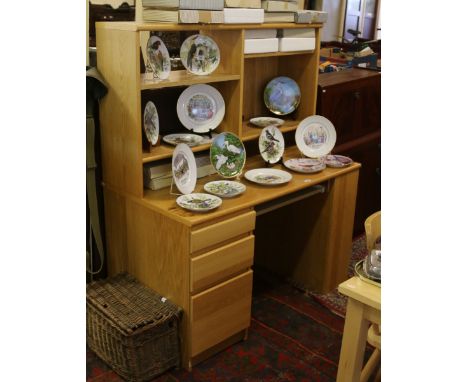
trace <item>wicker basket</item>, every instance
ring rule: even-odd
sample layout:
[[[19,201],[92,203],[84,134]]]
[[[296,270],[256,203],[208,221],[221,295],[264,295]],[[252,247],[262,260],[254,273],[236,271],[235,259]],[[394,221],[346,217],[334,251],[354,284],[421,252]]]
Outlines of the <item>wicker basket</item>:
[[[183,312],[180,308],[141,284],[133,277],[128,274],[124,273],[103,281],[93,282],[87,286],[87,345],[116,372],[127,380],[136,382],[147,381],[175,366],[180,367],[180,348],[178,326]]]

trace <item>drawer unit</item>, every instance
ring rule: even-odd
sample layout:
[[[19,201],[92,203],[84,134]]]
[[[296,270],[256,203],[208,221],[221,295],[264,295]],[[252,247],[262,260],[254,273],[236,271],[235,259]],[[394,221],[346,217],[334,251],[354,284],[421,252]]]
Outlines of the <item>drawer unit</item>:
[[[255,221],[256,215],[255,211],[251,211],[244,214],[239,215],[202,228],[197,230],[192,231],[191,236],[190,248],[192,253],[203,249],[245,233],[252,231],[255,227]]]
[[[252,290],[253,272],[250,270],[242,274],[192,297],[191,298],[191,357],[195,356],[235,334],[249,327],[251,310]]]
[[[253,264],[254,248],[254,235],[249,236],[201,255],[195,258],[191,259],[190,270],[190,292],[204,289],[228,278],[229,277],[249,268]]]

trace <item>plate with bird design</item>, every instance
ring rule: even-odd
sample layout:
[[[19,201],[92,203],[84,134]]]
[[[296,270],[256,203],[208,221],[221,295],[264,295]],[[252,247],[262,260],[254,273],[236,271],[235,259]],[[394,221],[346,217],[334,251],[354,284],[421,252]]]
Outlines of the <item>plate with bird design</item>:
[[[229,198],[237,196],[241,194],[246,191],[246,186],[239,182],[232,181],[226,180],[221,180],[219,181],[212,181],[204,185],[204,190],[209,193],[216,195],[223,198]]]
[[[148,101],[145,106],[144,114],[143,118],[144,122],[144,131],[147,139],[153,146],[157,143],[159,135],[159,121],[157,109],[152,101]]]
[[[225,114],[225,105],[224,100],[220,92],[215,88],[209,85],[203,84],[197,84],[189,87],[180,94],[177,104],[177,114],[180,121],[186,128],[196,133],[205,133],[217,128],[223,119]]]
[[[188,145],[181,143],[175,147],[172,158],[172,172],[174,181],[177,187],[182,194],[188,194],[192,193],[195,187],[197,179],[197,167],[194,154]]]
[[[267,84],[264,90],[264,102],[267,108],[273,113],[279,115],[286,115],[295,111],[299,104],[301,99],[301,92],[298,84],[291,78],[285,76],[281,76],[273,79]]]
[[[180,196],[176,199],[176,203],[181,207],[195,212],[206,212],[214,209],[219,207],[222,203],[222,199],[217,196],[209,194],[201,193],[193,193],[189,194]]]
[[[191,73],[197,75],[207,75],[216,70],[220,62],[220,51],[218,46],[214,40],[210,37],[197,34],[188,37],[182,44],[180,50],[180,56],[183,66]]]
[[[285,171],[276,169],[268,168],[260,168],[256,169],[250,170],[245,173],[245,178],[252,182],[257,183],[263,185],[271,186],[280,185],[288,182],[292,179],[292,175]]]
[[[147,45],[147,55],[148,61],[153,72],[154,77],[161,79],[166,79],[170,76],[171,68],[170,55],[163,41],[159,37],[155,36],[151,36],[148,40]]]
[[[275,126],[268,126],[263,129],[260,135],[259,140],[259,147],[260,153],[262,157],[266,162],[271,164],[276,163],[282,158],[284,151],[284,139],[282,134],[280,130]]]
[[[246,159],[246,153],[244,145],[239,137],[232,133],[225,132],[216,136],[213,140],[210,149],[210,160],[218,174],[225,178],[232,178],[239,175],[244,167]]]

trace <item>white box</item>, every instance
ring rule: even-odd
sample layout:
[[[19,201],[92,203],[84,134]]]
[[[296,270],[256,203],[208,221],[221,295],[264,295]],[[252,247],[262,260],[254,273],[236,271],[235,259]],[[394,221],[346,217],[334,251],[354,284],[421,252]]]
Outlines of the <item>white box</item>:
[[[271,38],[267,39],[246,39],[244,43],[244,54],[255,53],[260,53],[277,52],[279,44],[278,42],[278,38]]]
[[[224,23],[238,23],[242,24],[249,23],[264,23],[264,9],[233,8],[224,8]]]
[[[309,28],[306,28],[302,29],[284,29],[280,30],[278,35],[279,37],[290,38],[314,38],[315,36],[315,29]]]
[[[311,51],[315,50],[315,38],[279,38],[279,52],[298,51]]]

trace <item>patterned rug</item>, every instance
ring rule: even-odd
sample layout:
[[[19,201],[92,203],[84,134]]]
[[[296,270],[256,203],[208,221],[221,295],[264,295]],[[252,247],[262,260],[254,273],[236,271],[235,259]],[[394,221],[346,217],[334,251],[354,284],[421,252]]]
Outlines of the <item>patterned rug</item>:
[[[254,286],[252,306],[252,316],[248,339],[232,346],[222,352],[195,366],[190,373],[184,370],[171,370],[151,382],[186,381],[202,382],[215,381],[305,381],[330,382],[335,381],[340,351],[344,319],[330,311],[342,314],[345,310],[345,302],[335,291],[326,295],[319,295],[297,289],[290,284],[272,275],[265,277],[263,272],[254,272]],[[87,382],[122,382],[123,380],[116,374],[91,351],[87,348]],[[365,256],[365,239],[359,238],[353,244],[353,262]],[[366,359],[372,352],[367,348]]]

